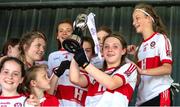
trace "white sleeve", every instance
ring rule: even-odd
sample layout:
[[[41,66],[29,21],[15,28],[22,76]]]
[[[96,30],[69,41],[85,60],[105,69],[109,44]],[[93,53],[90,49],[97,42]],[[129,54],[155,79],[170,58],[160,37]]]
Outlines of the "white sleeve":
[[[135,64],[131,63],[128,63],[124,65],[118,69],[115,73],[115,75],[119,75],[123,76],[124,80],[125,85],[127,83],[130,83],[128,82],[132,80],[129,79],[137,79],[137,70]],[[135,78],[130,78],[133,77]]]
[[[170,41],[165,35],[161,35],[160,38],[159,37],[157,44],[158,42],[157,47],[158,45],[158,50],[160,57],[161,62],[164,63],[171,63],[172,61],[172,47]]]

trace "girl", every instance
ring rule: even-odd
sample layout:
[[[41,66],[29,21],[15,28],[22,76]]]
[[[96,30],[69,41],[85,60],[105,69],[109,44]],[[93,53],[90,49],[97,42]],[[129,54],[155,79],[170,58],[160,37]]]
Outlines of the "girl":
[[[158,16],[152,6],[145,4],[138,4],[135,8],[133,14],[133,24],[136,30],[136,32],[141,34],[143,38],[143,41],[140,46],[137,53],[138,65],[139,66],[138,71],[141,77],[140,79],[141,79],[138,89],[137,100],[136,104],[142,106],[169,106],[172,104],[170,89],[171,84],[173,81],[170,76],[172,71],[172,51],[171,44],[168,38],[167,38],[165,29],[160,17]]]
[[[58,23],[56,31],[57,33],[56,38],[58,42],[58,46],[59,50],[51,53],[50,54],[48,58],[49,75],[51,76],[50,79],[51,79],[50,81],[51,87],[48,92],[51,94],[55,94],[55,96],[59,99],[61,106],[67,107],[68,106],[72,106],[81,107],[83,103],[82,101],[85,99],[85,94],[83,94],[83,91],[85,90],[80,89],[80,87],[73,84],[69,81],[69,72],[70,60],[72,59],[73,55],[74,54],[70,53],[63,48],[62,42],[69,37],[70,37],[73,32],[73,25],[71,21],[69,20],[63,20]]]
[[[2,51],[2,55],[0,57],[0,61],[4,58],[8,56],[10,56],[14,57],[19,58],[20,54],[21,50],[20,52],[19,46],[19,42],[20,40],[16,38],[12,38],[7,41],[6,42],[3,47]]]
[[[57,36],[56,34],[56,39],[58,43],[58,51],[55,51],[49,54],[48,61],[49,72],[49,76],[54,76],[52,75],[54,70],[54,69],[58,68],[58,65],[59,67],[61,61],[65,60],[69,60],[71,59],[73,54],[70,53],[66,51],[63,47],[62,42],[66,39],[72,35],[73,31],[73,25],[71,21],[66,19],[67,20],[60,21],[57,25],[56,32]],[[52,93],[54,92],[49,92]]]
[[[58,90],[61,90],[56,92],[58,93],[60,97],[59,98],[61,99],[61,103],[63,103],[63,106],[73,106],[80,107],[85,105],[85,100],[87,93],[87,87],[80,87],[73,84],[66,87],[62,87],[61,85],[58,85]],[[87,53],[88,58],[91,59],[94,55],[95,54],[94,47],[94,43],[92,39],[93,38],[88,37],[84,37],[83,39],[83,43],[82,46],[85,50]],[[66,75],[70,75],[66,73],[70,73],[67,71],[66,72],[65,66],[70,65],[70,61],[68,64],[67,61],[67,60],[61,62],[60,66],[57,71],[58,73],[54,73],[57,77],[59,77],[58,74],[59,76],[58,72],[59,74],[60,72],[63,77],[63,75],[64,71]],[[87,73],[82,69],[80,70],[81,74],[87,75]],[[69,81],[69,79],[70,78],[67,78],[68,80],[65,81]],[[72,101],[67,101],[69,100],[74,100]],[[69,68],[70,67],[66,68],[69,69]],[[62,92],[60,93],[57,92]],[[65,98],[63,99],[60,98]],[[64,63],[65,61],[65,65]],[[69,98],[71,99],[68,99]]]
[[[16,38],[12,38],[8,40],[7,40],[3,47],[3,48],[2,52],[3,56],[8,56],[17,57],[18,58],[20,54],[19,45],[20,40]]]
[[[82,87],[87,87],[88,85],[88,92],[87,94],[85,106],[89,107],[127,107],[130,100],[132,96],[136,81],[137,77],[137,75],[136,68],[134,64],[130,63],[125,64],[125,60],[126,50],[127,45],[123,38],[119,35],[115,34],[111,34],[110,36],[105,37],[103,44],[103,55],[105,60],[104,65],[103,71],[100,70],[90,63],[89,63],[88,59],[87,59],[83,49],[81,49],[75,54],[74,58],[71,63],[70,70],[70,79],[73,83],[78,85]],[[84,68],[85,70],[89,75],[89,77],[86,76],[79,73],[79,69],[78,65]]]
[[[46,46],[46,40],[47,42],[45,35],[43,35],[43,33],[35,31],[33,32],[28,32],[24,34],[20,41],[20,47],[21,51],[20,58],[23,62],[25,65],[25,67],[26,69],[31,67],[31,66],[35,64],[35,61],[38,61],[42,59],[44,55]]]
[[[100,29],[97,30],[97,36],[100,47],[100,50],[102,56],[102,49],[104,38],[112,33],[110,28],[106,26],[102,26],[98,28]],[[94,56],[91,60],[91,63],[97,67],[97,68],[102,69],[104,60],[103,57],[101,60],[97,55],[95,58]]]
[[[105,37],[111,34],[112,32],[110,28],[106,26],[102,26],[98,28],[97,33],[98,40],[100,45],[100,50],[102,54],[102,52],[103,42]]]
[[[102,56],[102,49],[104,38],[112,33],[111,29],[109,27],[105,26],[100,26],[97,31],[97,36],[100,47],[100,50]],[[97,55],[95,58],[94,56],[91,60],[91,63],[97,67],[97,68],[102,69],[103,65],[103,63],[104,59],[102,58],[101,60]]]
[[[25,75],[24,64],[18,59],[14,57],[5,57],[0,63],[0,82],[2,89],[2,91],[0,93],[0,106],[3,107],[22,107],[25,101],[26,97],[22,94],[21,84],[23,80]],[[28,100],[32,102],[35,104],[33,99]]]
[[[91,60],[94,56],[95,54],[95,50],[94,49],[95,45],[93,39],[91,37],[85,36],[87,37],[83,37],[83,42],[82,46],[85,51],[88,58],[89,59]]]
[[[82,46],[85,52],[86,52],[87,58],[91,60],[92,58],[93,56],[94,58],[95,52],[94,47],[95,47],[94,43],[91,37],[85,37],[83,38],[83,42]],[[82,85],[82,89],[80,86],[79,88],[79,92],[80,90],[82,94],[80,95],[82,95],[81,106],[85,106],[85,100],[87,93],[87,87],[83,87]],[[80,74],[87,76],[88,76],[87,72],[82,68],[80,68]],[[69,75],[73,75],[75,74],[71,74],[71,71]]]
[[[25,75],[24,83],[26,87],[28,93],[31,94],[35,95],[39,100],[40,102],[40,106],[59,106],[59,102],[57,98],[55,96],[51,95],[45,92],[49,89],[50,89],[50,81],[47,75],[47,66],[45,65],[35,65],[33,66],[29,69],[28,70],[26,77]]]

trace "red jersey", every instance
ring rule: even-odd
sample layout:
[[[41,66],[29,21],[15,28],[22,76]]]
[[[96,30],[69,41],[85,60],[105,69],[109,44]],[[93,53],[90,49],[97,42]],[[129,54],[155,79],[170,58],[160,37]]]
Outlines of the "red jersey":
[[[40,104],[42,107],[49,106],[59,107],[60,105],[58,99],[56,97],[45,92],[45,93],[44,97],[40,99]]]

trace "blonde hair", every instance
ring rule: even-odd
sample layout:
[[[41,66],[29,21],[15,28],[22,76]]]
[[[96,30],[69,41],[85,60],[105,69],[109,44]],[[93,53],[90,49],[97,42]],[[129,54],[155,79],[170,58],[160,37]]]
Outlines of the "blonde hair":
[[[26,60],[25,57],[25,53],[26,49],[25,51],[24,47],[26,44],[28,49],[30,47],[32,42],[37,38],[42,38],[46,43],[47,41],[47,40],[45,36],[42,32],[36,31],[31,31],[33,32],[28,32],[24,34],[23,35],[23,36],[20,40],[20,42],[19,47],[21,51],[20,58],[23,62],[25,65],[26,63],[25,64]]]
[[[31,90],[30,83],[32,80],[36,80],[37,76],[37,74],[39,71],[44,70],[46,71],[48,68],[49,67],[45,64],[41,64],[37,65],[34,65],[30,68],[28,69],[26,75],[24,79],[24,80],[23,84],[24,82],[25,92],[31,93]]]

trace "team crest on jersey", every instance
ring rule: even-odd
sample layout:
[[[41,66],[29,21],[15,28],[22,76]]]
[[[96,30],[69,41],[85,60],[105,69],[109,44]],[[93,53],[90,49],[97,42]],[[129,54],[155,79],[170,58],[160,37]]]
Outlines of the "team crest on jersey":
[[[153,49],[155,48],[156,42],[154,41],[153,40],[150,44],[150,48]]]
[[[18,102],[14,104],[14,107],[22,107],[22,104],[19,102]]]
[[[68,59],[69,53],[65,53],[63,54],[65,59]]]

